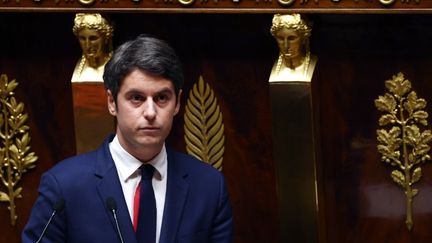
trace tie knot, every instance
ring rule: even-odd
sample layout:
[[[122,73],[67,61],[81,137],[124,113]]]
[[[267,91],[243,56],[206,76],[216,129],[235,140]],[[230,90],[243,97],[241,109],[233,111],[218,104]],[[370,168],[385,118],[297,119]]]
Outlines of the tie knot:
[[[152,165],[148,164],[145,164],[140,167],[141,171],[142,180],[143,179],[145,180],[152,179],[154,171],[154,167]]]

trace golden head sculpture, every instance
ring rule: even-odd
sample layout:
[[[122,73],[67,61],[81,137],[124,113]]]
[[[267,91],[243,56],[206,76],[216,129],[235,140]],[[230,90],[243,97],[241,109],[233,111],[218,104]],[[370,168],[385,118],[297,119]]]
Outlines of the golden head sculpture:
[[[271,80],[275,79],[278,81],[310,81],[311,77],[310,71],[313,71],[316,60],[310,55],[309,38],[311,34],[312,25],[308,20],[304,18],[299,14],[275,14],[272,21],[272,25],[270,31],[277,43],[279,48],[279,55],[277,61],[276,61],[272,71]]]
[[[113,27],[100,13],[77,13],[74,21],[73,32],[79,42],[82,52],[82,56],[76,65],[72,79],[72,82],[95,81],[102,81],[103,70],[105,65],[111,57],[113,48],[112,45]]]

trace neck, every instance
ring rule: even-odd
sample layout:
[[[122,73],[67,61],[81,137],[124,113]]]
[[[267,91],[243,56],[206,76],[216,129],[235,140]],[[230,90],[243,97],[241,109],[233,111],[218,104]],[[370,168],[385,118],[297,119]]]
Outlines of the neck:
[[[278,75],[280,71],[286,68],[291,70],[296,73],[306,76],[308,72],[309,68],[310,60],[310,53],[308,53],[304,56],[300,56],[295,58],[284,58],[283,54],[281,53],[277,61],[276,67],[275,71]],[[302,65],[303,65],[301,69],[297,69],[297,68]]]
[[[87,62],[88,66],[93,67],[91,68],[97,69],[99,67],[104,65],[108,58],[109,57],[104,56],[101,56],[97,57],[86,57]]]
[[[298,56],[291,58],[283,58],[284,64],[287,67],[291,69],[294,69],[302,65],[305,60],[305,56],[298,55]]]
[[[145,163],[151,160],[157,156],[162,150],[164,144],[153,145],[145,146],[140,146],[130,143],[126,141],[120,136],[118,136],[118,140],[120,144],[120,145],[124,150],[137,159],[142,162]]]
[[[151,161],[154,158],[159,154],[162,150],[163,145],[159,146],[152,146],[143,148],[143,147],[127,150],[130,154],[140,161],[144,163]]]

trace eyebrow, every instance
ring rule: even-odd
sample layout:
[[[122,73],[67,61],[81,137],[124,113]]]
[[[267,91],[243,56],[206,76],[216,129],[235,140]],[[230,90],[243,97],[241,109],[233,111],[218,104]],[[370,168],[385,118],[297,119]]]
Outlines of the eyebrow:
[[[167,93],[172,94],[176,93],[171,90],[173,89],[167,88],[163,88],[163,89],[157,92],[155,92],[159,94],[164,93],[164,94]]]
[[[167,87],[165,87],[160,90],[159,90],[154,93],[158,95],[161,94],[175,94],[175,92],[171,89]],[[141,90],[133,88],[133,89],[130,90],[125,93],[126,95],[131,94],[137,93],[139,94],[143,94],[143,92]]]

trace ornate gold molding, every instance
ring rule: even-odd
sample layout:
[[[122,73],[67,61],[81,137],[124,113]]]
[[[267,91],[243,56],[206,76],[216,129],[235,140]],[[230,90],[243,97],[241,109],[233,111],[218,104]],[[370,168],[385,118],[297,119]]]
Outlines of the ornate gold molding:
[[[2,147],[0,145],[0,178],[6,189],[5,191],[0,191],[0,202],[9,202],[10,220],[11,224],[15,225],[17,217],[15,209],[15,199],[23,197],[21,196],[22,187],[16,188],[22,176],[27,170],[35,167],[35,162],[38,158],[33,152],[29,152],[30,148],[29,144],[30,138],[28,133],[29,127],[25,123],[28,118],[27,114],[23,114],[24,106],[22,102],[18,103],[14,97],[14,90],[19,84],[14,80],[9,82],[7,75],[3,74],[0,77],[0,107],[1,111],[0,118],[0,136]]]
[[[397,1],[395,0],[379,0],[380,3],[385,6],[389,6],[395,3]],[[400,2],[405,4],[409,4],[410,0],[401,0]],[[418,4],[420,3],[420,0],[415,0],[415,3]]]
[[[163,4],[162,8],[167,7],[171,8],[172,4],[185,8],[189,8],[196,3],[201,5],[197,8],[208,7],[208,4],[212,4],[210,8],[214,11],[214,7],[218,8],[220,3],[220,8],[226,9],[226,2],[222,2],[219,0],[207,1],[209,0],[153,0],[149,1],[135,0],[129,0],[121,3],[133,4],[138,6],[136,7],[137,11],[143,5]],[[47,1],[37,0],[29,0],[37,5],[38,9],[42,5],[46,6],[57,5],[65,5],[62,7],[75,6],[77,1],[81,7],[90,8],[105,8],[103,7],[111,8],[118,5],[120,0],[80,0],[76,1],[72,0],[51,0]],[[309,0],[297,0],[297,7],[296,5],[296,0],[279,0],[275,1],[269,0],[254,0],[254,2],[260,6],[268,6],[268,10],[273,9],[273,2],[277,4],[276,8],[286,9],[287,8],[303,8],[309,5]],[[420,0],[376,0],[378,1],[367,1],[366,6],[371,5],[365,9],[374,7],[375,2],[381,4],[383,8],[387,8],[399,2],[405,5],[409,5],[412,1],[416,5],[420,5]],[[339,5],[339,7],[344,6],[348,1],[348,5],[351,2],[359,3],[359,0],[351,0],[347,1],[337,0],[313,0],[313,5],[319,5],[318,6],[318,10],[320,8],[319,4],[324,4],[323,8],[327,8],[326,2],[330,2]],[[230,0],[230,2],[236,6],[229,6],[233,9],[243,8],[248,8],[248,4],[243,3],[248,1],[236,0]],[[0,2],[4,4],[18,4],[25,3],[21,0],[1,0]],[[429,4],[425,3],[424,9],[429,9]],[[360,6],[359,9],[361,9],[365,6]],[[315,6],[312,8],[316,10]],[[116,4],[112,6],[108,5]],[[410,10],[408,7],[406,10]]]
[[[225,139],[224,132],[224,126],[222,120],[222,114],[220,111],[214,92],[206,82],[205,84],[201,75],[197,84],[194,84],[193,88],[190,92],[186,107],[185,106],[184,124],[186,147],[187,152],[197,158],[212,165],[214,167],[221,171],[224,151],[224,143]]]
[[[80,4],[85,5],[83,6],[88,6],[92,5],[95,1],[96,0],[78,0]]]
[[[420,180],[422,173],[420,164],[431,159],[428,153],[430,149],[429,143],[432,139],[432,135],[430,130],[420,131],[419,125],[427,126],[428,113],[424,110],[427,104],[425,100],[417,97],[417,93],[411,90],[411,85],[410,81],[405,79],[401,71],[390,80],[385,81],[385,85],[389,92],[375,100],[375,105],[378,110],[386,113],[379,118],[379,125],[385,128],[377,130],[378,147],[378,152],[381,153],[381,160],[397,168],[390,173],[393,181],[400,185],[405,191],[407,201],[406,224],[409,231],[413,226],[412,212],[413,198],[418,194],[418,189],[414,189],[411,185]]]

